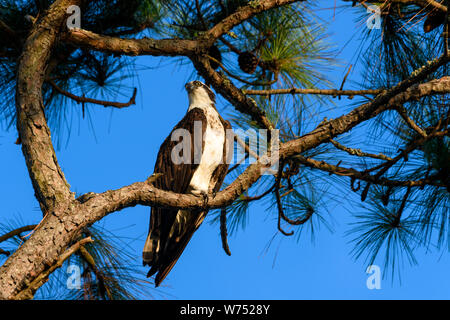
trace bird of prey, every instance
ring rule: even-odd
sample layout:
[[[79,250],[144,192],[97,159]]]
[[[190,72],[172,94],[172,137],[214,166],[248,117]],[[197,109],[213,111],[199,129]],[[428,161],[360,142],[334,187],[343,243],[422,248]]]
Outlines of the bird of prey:
[[[153,172],[163,174],[154,182],[154,186],[160,189],[185,194],[192,194],[205,197],[219,191],[228,170],[227,153],[230,141],[226,137],[226,130],[231,129],[231,125],[220,116],[215,106],[215,95],[209,87],[200,81],[192,81],[185,85],[189,100],[189,107],[185,116],[175,127],[172,132],[161,145]],[[203,209],[190,210],[173,208],[152,207],[151,212],[149,232],[143,251],[143,264],[151,267],[147,275],[149,277],[157,273],[154,286],[158,287],[176,263],[194,233],[202,223],[208,211]],[[178,161],[175,156],[182,153],[177,149],[181,142],[177,133],[188,133],[190,148],[182,149],[184,161]]]

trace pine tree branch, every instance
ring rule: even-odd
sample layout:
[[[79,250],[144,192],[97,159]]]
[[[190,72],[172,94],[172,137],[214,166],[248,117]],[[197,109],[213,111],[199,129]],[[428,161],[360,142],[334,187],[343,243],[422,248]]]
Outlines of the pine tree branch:
[[[440,10],[444,12],[447,12],[447,8],[439,2],[434,0],[388,0],[387,3],[395,4],[412,5],[416,5],[422,8],[434,8]],[[369,3],[379,4],[380,2],[381,1],[373,0],[344,0],[342,1],[349,2],[358,2],[362,4]]]
[[[0,18],[0,29],[4,31],[11,39],[18,39],[18,36],[16,32],[11,28],[3,21]]]
[[[263,198],[274,191],[275,187],[275,183],[273,186],[264,192],[259,195],[255,196],[242,196],[241,199],[243,201],[252,202],[250,201],[255,201],[259,200]]]
[[[120,55],[138,56],[141,55],[164,56],[186,56],[192,54],[198,50],[198,42],[194,40],[172,39],[153,39],[149,38],[137,39],[123,39],[121,38],[97,34],[87,30],[74,28],[62,35],[62,39],[67,42],[94,50]]]
[[[277,89],[255,90],[248,90],[250,89],[243,90],[244,93],[250,95],[269,95],[292,94],[305,94],[326,95],[330,95],[334,97],[343,96],[348,96],[351,98],[357,95],[377,95],[383,92],[385,89],[356,90],[349,90],[327,89],[309,89],[293,88],[288,89]]]
[[[110,300],[114,300],[108,287],[105,285],[106,281],[105,277],[102,271],[98,269],[95,260],[89,252],[82,245],[79,249],[80,254],[83,259],[89,266],[94,273],[100,286],[105,290],[107,296]]]
[[[422,129],[408,116],[406,108],[404,106],[400,105],[401,106],[396,106],[395,109],[401,116],[406,123],[415,131],[421,136],[425,138],[427,137],[427,135],[423,129]]]
[[[209,56],[210,55],[205,55],[208,59],[214,62],[219,65],[224,72],[229,76],[243,83],[253,86],[269,86],[277,82],[278,80],[278,75],[276,72],[274,79],[270,81],[264,82],[258,82],[256,81],[252,82],[244,79],[236,75],[231,72],[219,61],[213,57]],[[242,91],[245,92],[245,90]]]
[[[283,163],[281,164],[280,164],[275,184],[274,192],[275,194],[278,213],[277,226],[278,230],[284,235],[286,236],[290,236],[294,234],[294,231],[289,232],[289,233],[284,230],[281,225],[281,219],[285,220],[286,222],[287,217],[285,216],[283,206],[282,204],[279,190],[281,186],[281,182],[283,167],[284,167]]]
[[[254,121],[258,123],[260,127],[269,130],[274,129],[274,126],[266,116],[265,112],[259,108],[255,100],[248,97],[229,80],[224,77],[211,68],[208,56],[206,55],[198,55],[189,57],[193,63],[194,66],[207,83],[213,86],[215,90],[221,94],[226,99],[231,102],[237,111],[249,115]]]
[[[196,40],[166,39],[158,40],[146,38],[142,39],[123,39],[99,35],[89,31],[80,29],[73,29],[63,35],[63,39],[74,44],[96,50],[117,54],[132,55],[175,56],[186,56],[190,58],[196,68],[206,80],[210,84],[227,99],[232,102],[238,111],[248,114],[264,128],[269,129],[275,128],[266,117],[263,111],[259,109],[254,100],[247,97],[228,80],[223,78],[210,68],[209,61],[207,57],[200,55],[200,53],[206,53],[216,40],[237,25],[259,13],[264,11],[293,3],[302,0],[256,0],[250,2],[248,5],[241,7],[235,12],[225,18],[206,32]]]
[[[56,263],[43,272],[38,275],[28,286],[21,291],[15,295],[13,299],[16,300],[33,299],[35,291],[40,288],[48,279],[49,275],[57,269],[60,268],[67,259],[83,247],[86,243],[92,243],[93,241],[91,237],[87,237],[79,241],[73,245],[68,249],[57,259]]]
[[[138,39],[124,39],[96,34],[86,30],[74,28],[70,30],[62,36],[62,40],[81,46],[95,50],[117,54],[130,55],[134,56],[141,55],[166,56],[188,56],[196,54],[200,52],[206,52],[208,48],[212,46],[217,39],[228,32],[235,26],[259,13],[275,8],[303,0],[257,0],[251,2],[247,5],[239,8],[236,12],[228,16],[211,28],[196,40],[170,39],[160,39],[160,40],[148,38]]]
[[[330,141],[336,148],[346,152],[351,155],[362,157],[369,157],[382,160],[391,160],[391,158],[383,154],[373,154],[364,152],[360,149],[351,148],[347,147],[332,139],[330,139]]]
[[[351,179],[355,180],[359,180],[367,182],[371,184],[396,187],[421,187],[429,185],[440,187],[447,187],[443,184],[440,184],[431,178],[426,178],[419,180],[396,180],[379,177],[376,175],[371,175],[366,171],[359,171],[351,168],[347,168],[336,165],[330,164],[324,161],[320,161],[298,155],[292,158],[296,160],[300,163],[311,168],[316,169],[333,174],[340,176],[353,178]]]
[[[221,236],[222,246],[225,252],[228,256],[231,256],[231,252],[229,248],[227,237],[228,235],[227,228],[226,213],[227,215],[226,208],[222,208],[221,210],[220,219],[220,230]]]
[[[37,225],[26,225],[28,226],[24,226],[11,231],[1,236],[0,237],[0,243],[1,243],[10,239],[16,236],[20,236],[23,232],[30,231],[34,230],[35,229]]]
[[[231,204],[237,197],[250,188],[273,163],[267,160],[267,155],[249,166],[241,175],[226,188],[205,202],[203,198],[185,194],[178,194],[158,189],[146,182],[138,182],[126,187],[97,194],[82,204],[77,201],[58,164],[45,116],[42,95],[42,85],[44,81],[46,68],[66,17],[65,9],[70,5],[80,5],[81,0],[56,0],[32,28],[19,61],[16,98],[18,128],[22,141],[22,148],[36,195],[46,216],[39,227],[31,236],[0,268],[0,298],[14,298],[31,283],[50,266],[56,264],[70,242],[83,229],[113,212],[139,204],[186,208],[220,208]],[[281,144],[279,153],[281,160],[286,159],[316,147],[368,120],[409,98],[433,93],[440,84],[432,81],[421,85],[416,85],[448,61],[449,57],[444,57],[433,61],[416,71],[406,80],[380,94],[373,100],[299,138]],[[238,109],[250,114],[260,123],[264,123],[264,114],[255,104],[236,88],[229,84],[209,67],[209,60],[201,54],[196,53],[191,58],[200,73]],[[256,10],[246,7],[238,10],[237,15],[212,33],[199,48],[206,48],[215,41],[214,37],[230,29],[239,22],[239,18],[248,18],[261,11],[260,2],[252,2]],[[274,6],[290,1],[264,1],[263,6],[270,3]],[[156,47],[151,49],[160,55],[167,54]],[[188,52],[187,48],[175,50]],[[423,88],[425,92],[415,92]],[[166,42],[167,47],[174,44]]]
[[[58,86],[51,80],[47,81],[52,87],[57,92],[79,103],[90,103],[100,105],[105,107],[124,108],[128,107],[136,103],[137,88],[134,88],[133,94],[129,101],[125,103],[108,101],[99,100],[85,97],[81,97],[64,90]]]

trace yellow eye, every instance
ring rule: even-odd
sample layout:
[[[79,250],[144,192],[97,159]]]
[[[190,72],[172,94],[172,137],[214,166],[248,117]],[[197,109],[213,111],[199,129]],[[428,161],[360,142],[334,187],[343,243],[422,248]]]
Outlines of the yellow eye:
[[[194,85],[199,86],[201,86],[201,82],[199,81],[194,81]]]

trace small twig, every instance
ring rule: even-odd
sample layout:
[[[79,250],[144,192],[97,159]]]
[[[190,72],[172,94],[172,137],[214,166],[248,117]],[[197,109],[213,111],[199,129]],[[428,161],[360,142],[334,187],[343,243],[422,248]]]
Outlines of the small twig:
[[[344,77],[339,90],[342,91],[343,89],[343,87],[348,76],[352,68],[352,65],[350,65],[347,71],[347,72]],[[341,97],[339,94],[339,99],[340,101]]]
[[[147,178],[146,183],[148,184],[152,184],[159,178],[165,174],[162,173],[153,173],[152,175]]]
[[[249,154],[247,153],[246,152],[245,157],[244,157],[238,161],[235,165],[228,170],[227,173],[228,174],[236,169],[245,161],[249,158]]]
[[[406,108],[404,106],[400,105],[400,106],[395,107],[395,109],[401,116],[406,123],[414,130],[420,135],[425,138],[427,137],[427,135],[423,129],[422,129],[408,116]]]
[[[222,208],[221,210],[220,219],[220,230],[221,234],[222,246],[225,252],[228,256],[231,256],[231,254],[228,243],[227,236],[228,235],[227,228],[226,216],[227,212],[226,213],[226,208]]]
[[[243,52],[240,50],[222,36],[219,38],[221,42],[223,42],[226,46],[230,48],[230,50],[234,52],[239,55],[240,54]]]
[[[11,231],[7,233],[2,236],[0,236],[0,243],[1,243],[15,236],[20,236],[22,232],[31,231],[35,229],[37,225],[26,225],[28,226],[24,226]]]
[[[137,92],[137,88],[134,88],[133,94],[129,101],[130,102],[124,103],[116,102],[99,100],[90,98],[82,97],[73,94],[64,90],[58,86],[52,80],[48,80],[50,81],[47,81],[57,92],[73,100],[84,105],[84,103],[90,103],[105,106],[103,107],[125,108],[135,104],[136,102],[135,101]]]
[[[402,200],[402,202],[400,206],[396,215],[395,220],[397,224],[397,226],[400,222],[401,216],[403,212],[406,205],[406,202],[409,196],[411,191],[411,187],[408,187]]]
[[[366,200],[368,193],[370,189],[371,183],[367,183],[366,186],[361,194],[361,201],[364,202]]]
[[[18,37],[17,33],[4,22],[1,19],[0,22],[0,28],[4,30],[10,37],[10,38],[14,39],[18,39]]]
[[[197,11],[197,15],[203,26],[206,31],[208,28],[203,16],[201,12],[201,8],[199,2],[199,0],[195,0],[196,9]]]
[[[89,266],[93,271],[94,272],[97,279],[102,287],[106,292],[107,295],[110,300],[113,300],[113,297],[108,287],[104,285],[105,281],[104,278],[105,280],[104,274],[98,269],[96,265],[95,260],[89,252],[82,245],[79,250],[80,254],[83,258],[83,259]]]
[[[251,150],[250,146],[246,143],[236,134],[234,136],[235,141],[244,148],[245,152],[257,160],[259,160],[259,155],[252,150]]]
[[[353,148],[347,147],[332,139],[330,139],[330,142],[337,148],[350,154],[351,155],[363,157],[369,157],[377,159],[386,160],[392,160],[391,158],[385,155],[380,153],[379,155],[364,152],[360,149]]]
[[[257,196],[243,196],[242,195],[241,200],[249,202],[252,201],[256,201],[261,199],[271,193],[275,188],[275,183],[274,185],[263,193]]]
[[[290,236],[294,234],[294,230],[289,233],[288,233],[282,229],[281,224],[281,220],[282,216],[285,216],[284,213],[280,195],[279,190],[281,186],[281,181],[284,164],[285,163],[280,163],[280,164],[277,176],[275,183],[275,191],[276,200],[278,211],[278,216],[277,227],[280,232],[284,235],[286,236]]]

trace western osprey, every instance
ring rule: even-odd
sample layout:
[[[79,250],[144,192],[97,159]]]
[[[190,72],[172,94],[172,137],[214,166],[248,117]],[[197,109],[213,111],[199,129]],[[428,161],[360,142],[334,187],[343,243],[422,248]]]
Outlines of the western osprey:
[[[189,99],[189,107],[185,116],[176,126],[160,147],[154,170],[155,173],[163,173],[154,184],[155,187],[177,193],[200,195],[206,196],[219,191],[228,170],[227,152],[230,141],[226,137],[226,130],[232,128],[228,121],[224,121],[215,108],[215,96],[209,87],[199,81],[192,81],[185,85]],[[143,251],[143,264],[151,267],[147,275],[149,277],[158,272],[155,278],[155,286],[157,287],[172,269],[194,233],[203,221],[208,211],[202,210],[189,210],[170,208],[151,207],[151,212],[149,232]],[[184,148],[182,158],[188,161],[178,161],[175,156],[179,155],[178,148],[180,144],[178,134],[187,132],[190,139],[186,139],[190,148]]]

